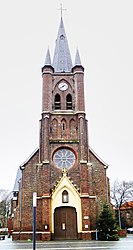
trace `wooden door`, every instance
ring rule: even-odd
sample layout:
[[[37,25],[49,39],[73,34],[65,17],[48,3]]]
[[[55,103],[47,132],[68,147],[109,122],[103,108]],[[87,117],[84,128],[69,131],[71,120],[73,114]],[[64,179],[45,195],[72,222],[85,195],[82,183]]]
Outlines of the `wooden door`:
[[[55,239],[77,239],[77,218],[76,209],[72,207],[60,207],[55,209],[54,218],[54,233]]]

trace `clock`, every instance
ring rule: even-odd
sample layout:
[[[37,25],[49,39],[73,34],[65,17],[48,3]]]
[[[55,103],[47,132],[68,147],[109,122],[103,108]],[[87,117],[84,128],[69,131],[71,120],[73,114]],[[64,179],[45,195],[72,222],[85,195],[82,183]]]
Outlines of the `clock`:
[[[65,82],[60,82],[58,86],[59,90],[64,91],[68,89],[68,84]]]
[[[53,160],[56,166],[60,168],[68,168],[72,166],[75,162],[75,155],[72,150],[71,150],[67,148],[62,148],[58,150],[57,150],[54,155],[53,158]]]

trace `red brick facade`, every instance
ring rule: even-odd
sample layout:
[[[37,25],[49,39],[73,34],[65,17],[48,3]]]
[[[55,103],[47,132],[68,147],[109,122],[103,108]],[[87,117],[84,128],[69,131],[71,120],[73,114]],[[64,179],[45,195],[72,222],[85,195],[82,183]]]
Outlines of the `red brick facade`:
[[[17,198],[13,202],[13,239],[25,239],[32,238],[32,202],[33,192],[37,192],[37,212],[36,227],[38,240],[50,240],[55,238],[56,227],[55,218],[55,209],[63,206],[68,214],[67,207],[74,207],[76,210],[76,221],[73,222],[77,224],[77,239],[91,239],[91,230],[96,229],[96,221],[100,212],[101,206],[103,201],[109,201],[109,182],[106,173],[107,165],[89,148],[87,122],[85,112],[84,89],[84,68],[80,65],[74,66],[70,72],[54,72],[53,66],[49,65],[45,65],[42,69],[42,117],[40,123],[40,143],[39,148],[34,153],[20,168],[21,175],[19,187],[17,191]],[[56,163],[56,153],[63,149],[74,158],[66,160],[66,156],[63,156],[61,162],[62,166]],[[69,227],[69,217],[65,224],[62,218],[62,237],[66,239],[74,236],[64,234],[67,225]],[[65,204],[61,199],[64,189],[68,193],[69,199]],[[58,87],[61,82],[67,83],[67,88],[64,92]],[[69,167],[68,160],[71,165]]]
[[[122,228],[129,228],[127,227],[131,228],[130,227],[132,228],[133,224],[133,201],[127,201],[129,202],[125,202],[120,208],[121,220]],[[117,212],[117,209],[116,210]]]

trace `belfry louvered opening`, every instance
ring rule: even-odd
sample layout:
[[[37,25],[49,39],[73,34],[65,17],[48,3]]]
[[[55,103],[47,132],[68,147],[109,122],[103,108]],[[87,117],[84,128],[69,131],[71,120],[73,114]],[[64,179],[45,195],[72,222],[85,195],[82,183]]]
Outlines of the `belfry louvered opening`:
[[[72,98],[71,94],[68,94],[66,97],[66,109],[68,110],[72,109]]]
[[[60,95],[58,94],[55,95],[55,101],[54,103],[55,105],[54,104],[55,108],[54,106],[55,110],[61,109],[61,106]]]

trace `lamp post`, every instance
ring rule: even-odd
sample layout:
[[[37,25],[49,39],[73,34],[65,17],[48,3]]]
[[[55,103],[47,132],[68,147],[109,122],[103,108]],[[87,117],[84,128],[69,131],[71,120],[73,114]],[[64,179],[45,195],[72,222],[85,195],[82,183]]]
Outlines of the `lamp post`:
[[[33,194],[33,250],[37,249],[36,248],[36,206],[37,194],[35,191]]]
[[[121,230],[121,217],[120,208],[120,204],[118,207],[118,214],[119,226]]]

